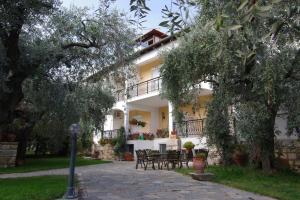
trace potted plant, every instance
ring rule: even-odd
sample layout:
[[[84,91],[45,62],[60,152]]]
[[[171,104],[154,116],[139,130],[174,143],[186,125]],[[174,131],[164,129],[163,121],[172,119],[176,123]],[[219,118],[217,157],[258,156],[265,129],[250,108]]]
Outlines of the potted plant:
[[[102,138],[99,140],[99,144],[102,146],[105,146],[107,143],[106,139]]]
[[[132,118],[129,122],[129,124],[133,125],[137,125],[138,124],[138,120],[137,120],[134,118]]]
[[[176,130],[172,130],[174,131],[171,131],[171,135],[177,135],[177,131]]]
[[[133,154],[129,152],[125,152],[124,155],[124,160],[127,161],[133,161],[134,160],[133,155]]]
[[[205,153],[203,152],[199,152],[201,153],[198,153],[194,156],[193,161],[193,165],[194,169],[198,172],[196,173],[204,173],[204,170],[206,166],[206,160],[207,158]]]
[[[137,121],[137,125],[143,127],[147,126],[146,125],[146,122],[141,121]]]
[[[135,140],[139,139],[140,134],[138,133],[133,133],[132,135],[132,139]]]
[[[151,133],[143,133],[144,139],[145,140],[153,140],[154,139],[154,135]]]
[[[169,132],[168,129],[157,129],[156,136],[159,138],[167,138],[169,136]]]
[[[191,152],[191,150],[196,146],[190,141],[186,141],[188,142],[185,142],[183,146],[187,151],[187,152]]]
[[[139,134],[139,140],[145,140],[144,135],[144,133],[140,133],[142,134]]]
[[[241,144],[239,144],[235,146],[232,157],[234,163],[239,166],[245,166],[247,162],[247,158],[248,158],[245,145]]]

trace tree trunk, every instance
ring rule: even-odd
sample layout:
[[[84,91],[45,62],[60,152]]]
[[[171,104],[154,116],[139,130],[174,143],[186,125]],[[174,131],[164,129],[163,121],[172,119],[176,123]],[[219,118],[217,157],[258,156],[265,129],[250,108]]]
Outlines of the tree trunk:
[[[25,134],[22,130],[21,133],[19,135],[18,141],[18,145],[16,161],[16,166],[20,166],[24,164],[25,160],[26,151],[27,145],[27,139],[26,132]]]
[[[8,125],[12,123],[15,117],[14,114],[16,108],[19,104],[23,97],[22,84],[25,79],[28,75],[25,66],[22,66],[22,61],[21,63],[20,59],[19,38],[23,24],[23,20],[21,18],[16,25],[11,29],[5,37],[1,37],[2,43],[4,45],[6,54],[6,64],[2,65],[2,70],[4,81],[0,88],[0,134],[4,132],[8,131]]]
[[[27,128],[20,130],[19,134],[18,135],[18,145],[16,161],[16,165],[18,166],[23,165],[25,161],[27,145],[28,137],[33,128],[34,127],[27,127]]]
[[[264,136],[261,142],[261,158],[262,168],[264,172],[269,173],[271,172],[274,165],[274,157],[275,159],[274,150],[274,141],[275,137],[274,128],[276,116],[277,115],[273,112],[270,117],[266,122],[263,132]]]

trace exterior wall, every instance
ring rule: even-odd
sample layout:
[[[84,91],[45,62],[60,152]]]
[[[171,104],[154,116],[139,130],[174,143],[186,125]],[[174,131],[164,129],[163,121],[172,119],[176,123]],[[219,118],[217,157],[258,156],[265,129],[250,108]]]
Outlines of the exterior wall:
[[[161,129],[168,129],[169,122],[168,107],[169,106],[164,106],[166,107],[160,107],[159,110],[159,121],[158,128]],[[164,115],[164,120],[163,118]]]
[[[17,151],[18,143],[16,142],[1,142],[0,145],[0,168],[4,167],[5,168],[10,167],[14,167],[15,165]]]
[[[285,164],[289,165],[290,168],[298,172],[300,172],[300,142],[299,138],[296,133],[295,133],[291,135],[287,135],[287,114],[283,113],[279,113],[277,117],[276,116],[275,127],[275,132],[277,133],[276,137],[276,141],[275,152],[277,157],[281,158],[281,164]]]
[[[209,95],[205,96],[200,96],[199,99],[199,109],[197,109],[194,111],[193,112],[193,107],[192,105],[188,105],[180,107],[180,110],[184,113],[188,120],[189,119],[199,119],[206,118],[207,112],[206,107],[208,103],[212,100],[212,95]]]
[[[113,122],[113,129],[120,129],[120,127],[124,126],[124,113],[121,111],[115,111]],[[119,112],[119,116],[117,116],[116,112]]]
[[[149,149],[154,149],[154,144],[152,140],[129,140],[128,139],[127,144],[133,144],[134,146],[134,159],[136,159],[136,157],[137,157],[135,152],[136,150]]]
[[[103,146],[101,145],[96,145],[94,151],[95,152],[99,152],[98,157],[99,158],[105,160],[114,160],[115,158],[114,153],[113,146],[109,144],[107,144]]]
[[[131,110],[133,111],[129,111],[129,120],[133,119],[134,118],[138,120],[142,120],[142,121],[146,122],[146,123],[145,127],[138,127],[134,125],[130,125],[131,133],[138,132],[150,132],[151,120],[151,114],[150,112],[135,110]]]
[[[177,140],[175,139],[163,138],[159,138],[161,139],[147,140],[129,140],[128,139],[127,144],[133,144],[134,146],[134,151],[141,149],[146,149],[159,150],[160,144],[166,144],[167,151],[169,149],[177,149]],[[134,152],[134,156],[136,160],[136,155]]]
[[[276,145],[276,150],[275,150],[277,157],[281,158],[283,161],[284,162],[289,165],[290,168],[298,172],[300,172],[300,140],[288,139],[280,139],[282,140],[277,140]]]
[[[281,113],[280,112],[276,118],[275,125],[275,131],[277,134],[276,138],[279,140],[294,139],[298,139],[298,137],[296,133],[293,134],[289,136],[287,134],[287,114]]]
[[[206,137],[200,137],[202,138],[196,137],[189,137],[185,138],[181,138],[181,148],[185,148],[182,146],[186,143],[184,142],[192,141],[195,146],[194,148],[197,149],[201,149],[205,148],[206,149],[208,148],[206,142]]]
[[[139,69],[139,73],[138,74],[140,83],[141,82],[146,81],[153,78],[152,76],[152,72],[154,68],[159,66],[162,62],[161,59],[158,59],[154,61],[141,66]]]
[[[105,116],[104,131],[109,130],[113,130],[113,115],[107,115]]]
[[[160,139],[148,140],[129,140],[128,139],[127,144],[133,144],[134,146],[134,151],[141,149],[146,149],[159,150],[160,146],[160,144],[166,144],[166,149],[169,150],[177,150],[178,148],[178,144],[180,144],[177,139],[165,138],[158,138]],[[193,142],[196,146],[195,147],[196,149],[205,148],[207,149],[206,140],[206,138],[205,137],[201,138],[193,137],[190,137],[186,138],[181,138],[181,149],[183,149],[183,146],[185,142],[189,141]],[[211,161],[208,163],[216,163],[212,161]],[[136,159],[136,156],[134,152],[134,156]],[[210,152],[213,153],[213,151]]]
[[[154,150],[159,150],[160,144],[166,144],[167,150],[170,145],[170,139],[168,138],[159,138],[161,139],[157,139],[153,140],[154,146]]]

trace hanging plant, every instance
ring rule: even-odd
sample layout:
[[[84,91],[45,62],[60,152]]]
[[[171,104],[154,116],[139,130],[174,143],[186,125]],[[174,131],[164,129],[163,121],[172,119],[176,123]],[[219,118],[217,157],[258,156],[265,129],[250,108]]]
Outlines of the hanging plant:
[[[136,120],[138,119],[132,118],[129,122],[129,124],[138,126],[145,127],[146,126],[146,122],[140,121]]]
[[[138,124],[138,120],[137,120],[134,118],[132,118],[129,122],[129,124],[133,125],[137,125]]]
[[[146,126],[146,122],[140,121],[138,121],[137,124],[138,126],[145,127]]]

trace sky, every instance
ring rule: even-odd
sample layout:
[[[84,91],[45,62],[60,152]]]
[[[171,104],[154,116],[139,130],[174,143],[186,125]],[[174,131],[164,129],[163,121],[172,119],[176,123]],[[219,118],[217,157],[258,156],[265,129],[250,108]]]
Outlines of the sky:
[[[162,16],[161,10],[165,5],[170,6],[171,2],[171,0],[147,0],[148,6],[151,10],[146,19],[146,22],[142,25],[146,28],[142,32],[146,32],[154,28],[158,29],[164,32],[167,32],[167,30],[163,28],[158,26],[160,22],[164,21],[162,17]],[[87,7],[91,9],[96,9],[98,4],[99,0],[62,0],[63,4],[63,6],[68,8],[73,5],[77,6],[78,7]],[[130,13],[129,4],[130,0],[116,0],[116,1],[113,6],[114,7],[123,12],[128,13],[128,16],[132,15],[132,13]]]

